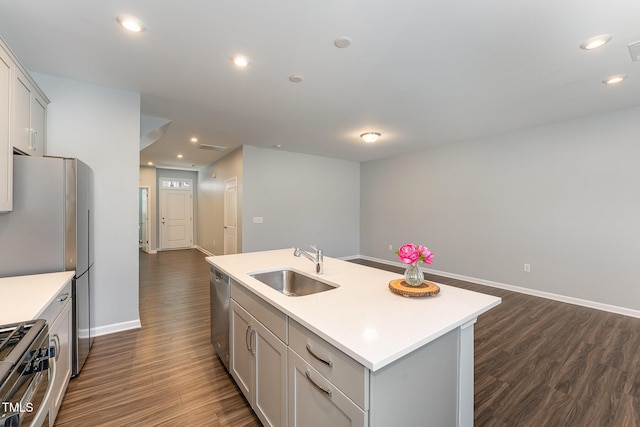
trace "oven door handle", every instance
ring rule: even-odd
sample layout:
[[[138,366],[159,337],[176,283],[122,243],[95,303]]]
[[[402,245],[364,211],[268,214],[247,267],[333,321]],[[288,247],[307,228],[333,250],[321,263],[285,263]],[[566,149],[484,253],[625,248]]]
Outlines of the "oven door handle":
[[[32,425],[43,425],[49,413],[53,391],[54,381],[56,375],[57,369],[57,364],[54,359],[53,363],[49,364],[48,380],[47,389],[43,398],[42,403],[37,412],[33,420]],[[44,372],[38,373],[44,375]]]

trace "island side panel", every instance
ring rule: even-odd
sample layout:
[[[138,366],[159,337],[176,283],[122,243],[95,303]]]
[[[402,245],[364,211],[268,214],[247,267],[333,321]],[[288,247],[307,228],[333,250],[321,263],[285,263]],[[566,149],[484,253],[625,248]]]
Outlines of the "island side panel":
[[[378,371],[371,372],[370,387],[370,427],[383,427],[395,425],[406,427],[437,427],[458,425],[458,402],[459,394],[458,385],[460,328],[456,329],[429,343]]]
[[[474,319],[460,327],[459,355],[460,371],[458,388],[459,392],[458,422],[457,425],[462,427],[473,426],[474,422],[474,325],[478,319]]]

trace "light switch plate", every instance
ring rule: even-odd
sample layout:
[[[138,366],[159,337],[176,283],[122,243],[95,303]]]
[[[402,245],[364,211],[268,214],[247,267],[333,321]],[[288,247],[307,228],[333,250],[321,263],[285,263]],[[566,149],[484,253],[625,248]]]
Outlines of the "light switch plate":
[[[263,217],[253,217],[253,223],[256,224],[262,224],[263,222]]]

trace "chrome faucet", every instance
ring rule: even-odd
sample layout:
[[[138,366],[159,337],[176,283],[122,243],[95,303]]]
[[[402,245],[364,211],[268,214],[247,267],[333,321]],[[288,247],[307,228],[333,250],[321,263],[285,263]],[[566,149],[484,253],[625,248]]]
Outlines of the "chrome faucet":
[[[294,256],[298,257],[301,255],[303,255],[308,259],[313,262],[316,266],[316,274],[323,274],[323,252],[321,249],[317,249],[314,245],[310,247],[315,250],[315,255],[311,255],[310,253],[299,248],[294,248]]]

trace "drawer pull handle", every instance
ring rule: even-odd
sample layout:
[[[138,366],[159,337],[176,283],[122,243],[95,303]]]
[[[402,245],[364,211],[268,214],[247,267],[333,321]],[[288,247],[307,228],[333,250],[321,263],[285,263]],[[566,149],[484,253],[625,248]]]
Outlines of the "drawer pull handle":
[[[245,336],[245,343],[248,351],[253,354],[253,352],[251,346],[251,336],[250,332],[252,333],[251,325],[249,324],[246,329]]]
[[[333,363],[334,362],[325,360],[316,355],[312,350],[312,348],[311,344],[307,344],[306,347],[306,348],[311,355],[316,359],[321,362],[329,366],[329,367],[333,367]]]
[[[317,384],[312,378],[311,375],[311,373],[308,369],[305,373],[306,376],[309,381],[318,389],[326,394],[330,397],[332,396],[332,392],[330,389],[326,389]]]
[[[59,297],[57,301],[60,302],[66,301],[69,297],[69,295],[70,294],[66,293],[64,294],[63,294]]]

